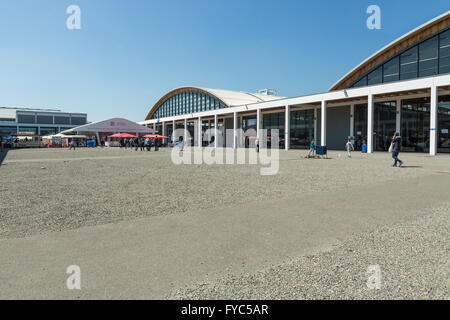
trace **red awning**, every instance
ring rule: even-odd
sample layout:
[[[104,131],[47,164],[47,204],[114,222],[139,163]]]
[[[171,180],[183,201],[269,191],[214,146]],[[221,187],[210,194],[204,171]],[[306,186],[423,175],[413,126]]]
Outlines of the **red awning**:
[[[120,134],[115,134],[108,137],[117,138],[136,138],[136,136],[128,133],[118,133]]]

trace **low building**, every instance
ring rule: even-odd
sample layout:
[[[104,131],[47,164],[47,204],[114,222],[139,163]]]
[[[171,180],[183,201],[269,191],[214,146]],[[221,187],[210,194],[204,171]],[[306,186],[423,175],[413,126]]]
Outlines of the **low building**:
[[[83,113],[69,113],[54,109],[41,109],[19,108],[10,108],[0,107],[0,137],[23,133],[37,134],[42,136],[56,134],[68,129],[87,123],[87,114]]]
[[[450,152],[450,11],[415,29],[386,46],[361,63],[333,85],[329,91],[310,95],[288,98],[271,95],[192,87],[178,88],[167,93],[151,108],[145,120],[139,123],[154,128],[164,135],[170,135],[174,129],[184,128],[185,136],[201,136],[205,129],[212,128],[216,137],[222,135],[223,139],[211,139],[214,147],[219,147],[218,142],[236,147],[248,146],[248,142],[238,132],[242,130],[255,129],[259,137],[261,129],[267,129],[265,134],[270,137],[272,129],[279,129],[282,148],[307,148],[314,137],[318,144],[333,149],[343,149],[349,136],[353,138],[358,149],[366,142],[368,152],[387,151],[394,132],[399,132],[402,138],[403,151],[425,152],[435,155],[439,152]],[[231,129],[234,133],[226,138],[224,134],[224,129]],[[204,145],[197,139],[193,141],[193,145]],[[226,142],[232,138],[232,144]]]

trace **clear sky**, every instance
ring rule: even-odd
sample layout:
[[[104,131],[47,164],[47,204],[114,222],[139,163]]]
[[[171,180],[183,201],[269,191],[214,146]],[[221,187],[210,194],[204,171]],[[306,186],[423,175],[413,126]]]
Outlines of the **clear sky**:
[[[195,86],[253,92],[263,88],[274,88],[283,96],[297,96],[325,91],[344,74],[385,45],[414,28],[449,10],[449,0],[408,1],[404,0],[341,0],[316,0],[312,1],[296,0],[175,0],[0,0],[0,106],[9,107],[58,108],[68,112],[86,112],[90,122],[117,116],[137,121],[144,119],[148,111],[159,98],[172,89],[181,86]],[[382,30],[368,30],[366,8],[373,3],[381,8]],[[81,30],[68,30],[66,8],[73,3],[81,8]]]

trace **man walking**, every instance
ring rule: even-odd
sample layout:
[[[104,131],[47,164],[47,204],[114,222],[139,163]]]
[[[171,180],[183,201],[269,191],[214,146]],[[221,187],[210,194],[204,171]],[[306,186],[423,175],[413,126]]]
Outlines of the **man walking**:
[[[69,151],[70,150],[72,150],[72,147],[75,151],[76,149],[76,143],[74,139],[71,140]]]
[[[398,132],[396,132],[393,137],[392,140],[390,148],[389,148],[392,153],[392,157],[394,160],[394,162],[393,167],[397,167],[397,163],[399,163],[400,168],[403,164],[403,160],[402,162],[398,157],[400,151],[401,145],[401,138]]]

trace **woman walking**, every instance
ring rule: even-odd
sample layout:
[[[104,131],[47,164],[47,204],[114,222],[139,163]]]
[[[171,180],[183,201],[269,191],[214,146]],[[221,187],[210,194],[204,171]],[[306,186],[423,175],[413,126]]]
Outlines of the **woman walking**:
[[[348,156],[348,158],[351,158],[351,151],[355,150],[354,149],[353,145],[350,138],[349,140],[348,138],[348,142],[346,144],[346,148]]]
[[[392,140],[390,148],[390,150],[392,153],[392,157],[394,160],[394,162],[393,167],[397,167],[397,163],[399,163],[399,167],[403,165],[403,161],[401,161],[398,157],[400,151],[401,145],[401,138],[398,132],[396,132],[393,137]]]
[[[315,149],[316,145],[315,147],[315,139],[313,138],[310,143],[310,147],[309,152],[307,157],[310,158],[312,154],[313,158],[314,157]]]

